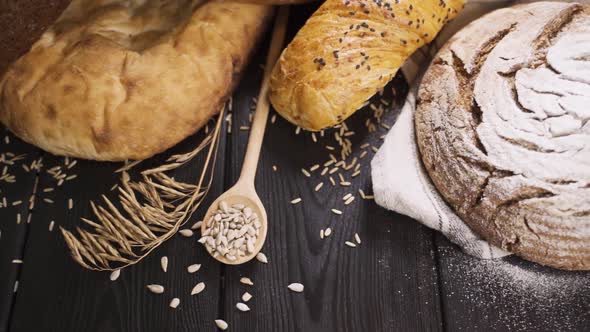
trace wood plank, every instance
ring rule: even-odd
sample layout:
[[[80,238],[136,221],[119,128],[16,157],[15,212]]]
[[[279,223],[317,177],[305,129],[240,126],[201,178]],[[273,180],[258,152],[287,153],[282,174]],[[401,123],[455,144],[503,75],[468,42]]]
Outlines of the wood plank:
[[[41,193],[34,211],[27,243],[23,268],[11,326],[11,331],[39,331],[43,330],[64,331],[163,331],[168,330],[187,331],[199,327],[213,329],[218,310],[219,288],[219,265],[197,246],[196,238],[185,238],[177,235],[157,249],[143,261],[122,271],[119,279],[114,282],[109,281],[109,273],[86,270],[73,261],[69,255],[64,241],[58,230],[58,225],[70,229],[81,224],[80,217],[92,217],[89,207],[89,200],[98,201],[101,194],[105,193],[112,198],[116,196],[109,190],[119,179],[113,172],[121,164],[81,161],[67,173],[79,175],[76,179],[69,181],[51,193]],[[196,163],[191,163],[173,174],[178,179],[197,183]],[[221,143],[216,170],[216,179],[223,179],[225,138]],[[192,137],[174,148],[172,152],[190,151],[200,139]],[[39,185],[40,189],[56,186],[56,181],[45,172],[41,172]],[[150,294],[146,289],[146,284],[163,284],[166,289],[163,295]],[[197,296],[190,296],[191,289],[198,281],[205,281],[207,289]],[[63,164],[64,159],[53,156],[46,156],[46,168]],[[214,182],[208,198],[216,197],[221,191],[223,183],[219,180]],[[168,273],[164,273],[160,267],[160,258],[163,254],[169,257]],[[186,269],[189,264],[202,263],[202,269],[194,274],[189,274]],[[180,306],[175,310],[168,307],[172,297],[180,297]],[[48,226],[51,220],[55,220],[55,230],[49,233]],[[68,198],[74,199],[74,207],[68,210]],[[54,204],[43,202],[44,197],[52,199]],[[197,213],[194,217],[195,221],[201,216]],[[165,156],[161,156],[156,159],[162,161]]]
[[[309,179],[303,175],[301,169],[327,160],[326,144],[337,145],[329,132],[315,144],[309,133],[295,134],[295,127],[278,117],[276,123],[268,125],[256,182],[257,190],[266,207],[269,218],[269,234],[263,251],[271,262],[267,265],[254,261],[240,267],[224,267],[224,316],[233,331],[318,331],[442,330],[432,232],[405,217],[388,212],[376,206],[373,201],[362,200],[356,190],[361,188],[370,193],[369,162],[373,153],[370,148],[363,162],[361,175],[355,178],[351,187],[331,186],[327,178],[323,176],[324,186],[318,193],[313,189],[320,180],[321,167]],[[262,72],[258,71],[247,76],[249,84],[243,84],[234,97],[233,132],[229,143],[231,165],[227,173],[230,186],[238,177],[249,133],[238,128],[249,125],[248,110],[252,109],[252,97],[257,95]],[[379,137],[387,131],[381,126],[376,133],[368,134],[364,124],[370,110],[359,111],[351,122],[357,134],[352,137],[357,157],[361,152],[359,147],[366,142],[376,146],[381,144]],[[400,105],[408,89],[401,75],[386,91],[385,100],[395,99]],[[293,7],[291,35],[312,11],[309,7]],[[246,290],[254,296],[248,303],[251,309],[248,313],[239,312],[235,306]],[[306,285],[303,294],[291,293],[286,286],[294,281]],[[346,247],[345,241],[353,241],[355,231],[360,234],[363,243],[355,248]],[[399,110],[397,105],[394,111],[385,114],[384,123],[393,124]],[[341,198],[349,192],[356,196],[355,203],[345,207]],[[320,230],[329,226],[333,229],[332,236],[320,240]],[[249,277],[256,283],[253,287],[240,284],[239,279],[244,276]],[[293,206],[290,201],[297,197],[302,197],[302,203]],[[394,85],[399,93],[394,97],[387,95]],[[339,216],[331,212],[331,208],[341,209],[345,213]]]
[[[0,130],[0,160],[0,175],[6,169],[7,174],[14,175],[16,182],[12,183],[0,179],[0,315],[0,332],[7,331],[9,318],[14,298],[15,283],[18,279],[21,265],[12,261],[21,259],[28,227],[27,222],[29,211],[29,199],[32,195],[37,171],[26,171],[21,165],[29,165],[39,157],[40,151],[14,137],[8,130],[3,127]],[[17,155],[25,155],[23,159],[10,162]]]
[[[257,179],[257,189],[269,215],[269,234],[264,249],[270,263],[265,265],[255,261],[241,267],[225,267],[225,316],[233,329],[241,331],[259,331],[274,330],[289,331],[312,330],[341,331],[420,330],[439,330],[443,328],[440,318],[433,245],[431,232],[408,218],[387,212],[375,205],[373,201],[363,201],[355,191],[360,187],[369,193],[369,157],[365,160],[361,176],[355,178],[353,187],[333,187],[325,180],[323,189],[316,193],[313,188],[321,180],[316,171],[310,180],[299,170],[325,160],[325,151],[320,143],[314,143],[308,134],[295,135],[293,126],[279,119],[276,124],[269,126]],[[244,152],[247,133],[232,135],[231,147],[235,154],[232,160],[240,159]],[[237,312],[235,305],[246,290],[255,296],[250,302],[251,313]],[[306,288],[303,294],[291,293],[286,286],[293,282],[301,282]],[[353,241],[354,232],[359,233],[363,243],[357,248],[348,248],[344,241]],[[377,144],[380,133],[362,137],[356,146],[366,142]],[[356,195],[355,203],[344,207],[342,197],[349,192]],[[333,229],[333,234],[324,240],[320,239],[320,230],[329,226]],[[253,288],[238,283],[242,276],[250,277],[256,283]],[[236,126],[247,124],[247,118],[236,112],[234,119]],[[237,178],[240,163],[233,162],[232,177]],[[344,210],[344,214],[338,217],[329,210],[334,207]],[[289,200],[302,197],[302,203],[293,206]],[[391,121],[395,114],[391,112],[386,119]],[[271,169],[274,164],[279,169],[275,172]]]
[[[531,263],[514,256],[493,261],[477,259],[464,253],[440,234],[436,240],[440,262],[440,270],[444,316],[444,320],[449,331],[588,331],[590,324],[590,272],[571,272],[557,270]]]

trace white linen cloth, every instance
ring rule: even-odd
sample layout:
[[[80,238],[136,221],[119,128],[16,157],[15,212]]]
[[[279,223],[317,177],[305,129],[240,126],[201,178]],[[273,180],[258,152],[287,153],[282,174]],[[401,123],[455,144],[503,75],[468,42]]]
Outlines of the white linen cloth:
[[[431,228],[439,231],[469,254],[480,258],[489,259],[503,257],[511,253],[491,245],[476,234],[463,222],[445,202],[432,183],[421,162],[414,131],[414,117],[416,94],[421,76],[432,58],[438,50],[452,35],[470,22],[495,9],[529,1],[472,0],[467,2],[465,8],[454,21],[448,24],[434,41],[417,52],[403,66],[402,70],[411,87],[405,104],[395,124],[387,135],[383,144],[371,162],[373,189],[376,203],[383,207],[408,216]],[[590,0],[576,1],[589,3]]]

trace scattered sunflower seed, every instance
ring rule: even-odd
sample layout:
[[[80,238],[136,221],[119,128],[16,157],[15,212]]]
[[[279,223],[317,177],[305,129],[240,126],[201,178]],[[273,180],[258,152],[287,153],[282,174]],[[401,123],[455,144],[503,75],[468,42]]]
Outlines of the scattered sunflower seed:
[[[297,198],[292,200],[291,199],[291,204],[297,204],[301,202],[302,200],[301,198]]]
[[[332,186],[335,186],[336,184],[335,180],[330,176],[329,179]]]
[[[194,286],[191,292],[191,295],[195,295],[201,293],[205,288],[205,283],[203,282],[199,282],[198,284]]]
[[[201,264],[193,264],[187,267],[187,269],[188,273],[193,273],[197,272],[201,268]]]
[[[243,302],[248,302],[252,297],[252,295],[250,293],[246,292],[241,296],[243,297],[241,297]]]
[[[323,186],[323,184],[325,183],[322,182],[318,183],[314,189],[316,192],[320,190]]]
[[[160,261],[163,272],[167,272],[168,264],[168,260],[167,256],[162,256]]]
[[[244,312],[250,311],[250,308],[244,303],[239,302],[236,304],[236,308],[241,311]]]
[[[194,233],[191,229],[183,229],[179,231],[180,234],[185,237],[192,237]]]
[[[268,260],[265,254],[261,252],[260,252],[256,255],[256,259],[261,262],[267,264],[268,262]]]
[[[294,292],[303,292],[305,286],[300,283],[290,283],[292,284],[288,285],[288,289]]]
[[[180,303],[180,299],[178,298],[173,298],[170,303],[169,306],[172,308],[176,309]]]
[[[119,278],[120,274],[120,269],[116,269],[118,270],[114,270],[110,275],[110,280],[113,281],[117,280]]]
[[[228,327],[228,323],[223,320],[219,319],[215,320],[215,323],[218,328],[222,330],[226,330]]]
[[[352,203],[355,199],[355,197],[353,196],[349,197],[344,203],[346,205],[348,205]]]
[[[242,277],[241,279],[240,277],[240,281],[243,285],[244,284],[248,285],[253,286],[254,284],[250,278],[246,277]]]
[[[346,241],[345,244],[350,247],[356,247],[357,245],[355,243],[348,241]]]
[[[164,287],[160,285],[155,284],[151,284],[146,286],[150,292],[154,293],[155,294],[162,294],[164,291]]]
[[[358,233],[355,233],[354,237],[357,244],[361,244],[361,240],[360,237]]]
[[[342,211],[341,211],[337,209],[331,209],[331,210],[334,214],[341,215],[342,215]]]
[[[201,228],[203,223],[201,222],[203,221],[199,221],[197,222],[191,226],[191,230],[196,230]]]
[[[324,232],[324,236],[327,237],[331,235],[332,231],[333,230],[329,227],[327,228],[326,228]]]

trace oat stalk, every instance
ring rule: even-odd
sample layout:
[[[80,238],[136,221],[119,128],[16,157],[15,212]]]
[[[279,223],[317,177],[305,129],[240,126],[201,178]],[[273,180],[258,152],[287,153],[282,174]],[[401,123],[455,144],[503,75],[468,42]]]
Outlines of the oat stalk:
[[[127,163],[121,170],[121,183],[118,189],[118,208],[110,199],[103,195],[101,205],[90,202],[96,221],[83,218],[81,220],[93,230],[90,231],[76,227],[75,233],[60,227],[62,233],[74,260],[87,269],[96,270],[114,270],[138,263],[152,251],[176,233],[182,225],[186,223],[202,202],[211,185],[224,114],[223,109],[217,118],[214,130],[208,133],[199,146],[189,153],[174,155],[167,159],[166,163],[160,166],[142,171],[137,181],[132,181],[127,171],[140,162]],[[197,185],[178,181],[166,174],[184,165],[195,157],[205,152],[206,156]]]

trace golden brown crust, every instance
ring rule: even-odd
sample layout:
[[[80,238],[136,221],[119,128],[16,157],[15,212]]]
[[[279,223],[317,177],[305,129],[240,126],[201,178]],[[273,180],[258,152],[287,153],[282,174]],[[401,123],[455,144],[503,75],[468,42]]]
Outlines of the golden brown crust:
[[[590,145],[590,112],[585,112],[590,95],[589,67],[583,64],[583,57],[590,49],[590,6],[559,2],[539,2],[500,10],[478,19],[454,36],[436,56],[421,83],[415,120],[417,141],[425,167],[435,186],[447,202],[470,228],[491,243],[537,263],[568,270],[590,270]]]
[[[194,1],[167,1],[149,2],[132,8],[125,2],[79,0],[72,3],[53,27],[45,33],[29,52],[10,67],[0,83],[0,120],[21,138],[55,154],[102,160],[144,159],[167,149],[201,128],[212,115],[216,113],[231,90],[236,78],[271,12],[269,6],[213,1],[199,5]]]
[[[446,22],[454,17],[463,6],[463,0],[417,0],[400,2],[390,1],[327,0],[310,18],[283,52],[272,73],[269,97],[275,109],[289,121],[305,129],[318,130],[335,125],[350,116],[368,99],[383,87],[395,74],[403,62],[418,48],[431,41]]]

